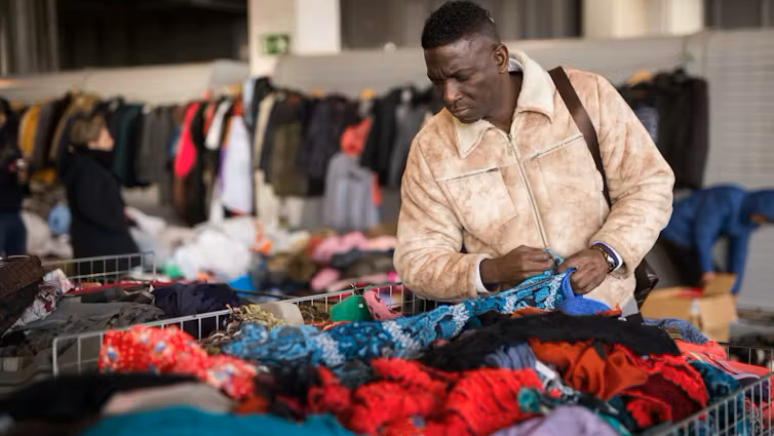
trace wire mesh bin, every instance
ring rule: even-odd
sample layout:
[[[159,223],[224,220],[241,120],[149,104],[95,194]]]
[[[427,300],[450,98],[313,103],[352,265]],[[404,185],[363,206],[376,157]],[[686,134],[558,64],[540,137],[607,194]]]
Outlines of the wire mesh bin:
[[[771,396],[773,374],[769,374],[741,390],[731,393],[722,400],[715,402],[686,420],[676,424],[662,425],[647,432],[648,436],[731,436],[774,435],[773,420],[768,406]],[[54,339],[54,374],[96,371],[99,351],[105,331],[68,336],[62,336]],[[394,311],[402,315],[416,314],[436,307],[436,302],[420,298],[399,284],[371,287],[378,290],[383,301]],[[297,298],[284,301],[298,305],[305,317],[314,318],[323,314],[329,314],[333,306],[354,295],[362,293],[366,288],[354,288],[349,290],[313,296]],[[212,323],[220,330],[225,329],[231,319],[231,310],[210,313],[154,322],[145,325],[164,327],[174,325],[184,329],[192,324],[198,326],[198,340],[202,339],[202,324]],[[725,345],[726,352],[744,363],[765,364],[770,367],[774,358],[774,349]],[[61,348],[67,348],[71,356],[67,362],[57,357]]]
[[[59,261],[51,261],[43,262],[44,269],[48,272],[61,269],[74,286],[79,287],[90,282],[116,282],[128,276],[143,279],[156,279],[158,272],[154,253],[136,253],[134,254],[72,259]]]
[[[377,290],[382,298],[392,310],[402,315],[418,313],[435,307],[435,302],[421,299],[398,283],[379,286],[355,288],[350,290],[284,300],[285,303],[296,304],[304,315],[322,321],[329,319],[331,307],[351,296],[362,293],[366,289],[371,288]],[[53,340],[53,375],[65,373],[78,373],[97,370],[99,351],[106,331],[97,331],[70,335],[62,335]],[[163,327],[176,326],[184,330],[199,332],[193,335],[197,340],[203,340],[202,332],[224,330],[232,317],[229,309],[210,313],[157,321],[143,324],[153,326]]]
[[[771,411],[771,383],[774,378],[774,374],[769,374],[752,384],[729,395],[722,400],[711,405],[687,419],[675,425],[648,433],[657,436],[765,436],[774,434],[773,422]]]

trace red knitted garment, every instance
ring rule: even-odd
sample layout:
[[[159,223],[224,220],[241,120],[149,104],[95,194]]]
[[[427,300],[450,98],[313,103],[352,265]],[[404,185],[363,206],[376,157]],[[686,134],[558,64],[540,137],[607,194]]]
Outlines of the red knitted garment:
[[[642,385],[626,389],[621,393],[634,398],[627,402],[627,409],[640,426],[644,428],[652,426],[668,420],[677,421],[685,418],[705,407],[708,401],[708,394],[700,374],[687,362],[683,356],[650,356],[646,358],[632,355],[635,364],[649,373],[648,381]]]
[[[521,411],[518,402],[518,392],[523,387],[541,388],[540,379],[532,369],[517,370],[484,368],[456,373],[443,372],[425,367],[417,362],[399,359],[375,359],[371,363],[377,378],[373,382],[351,389],[341,385],[338,379],[324,366],[319,369],[321,384],[310,389],[308,396],[311,413],[332,413],[347,427],[354,432],[364,434],[397,435],[418,434],[431,435],[486,435],[530,417],[535,414]]]
[[[223,355],[209,356],[192,337],[174,326],[163,329],[146,326],[134,326],[127,330],[111,330],[106,332],[100,352],[98,366],[101,371],[146,371],[158,373],[168,373],[191,374],[211,385],[223,390],[229,395],[235,398],[241,398],[254,395],[255,389],[253,380],[257,372],[254,366],[240,359]]]

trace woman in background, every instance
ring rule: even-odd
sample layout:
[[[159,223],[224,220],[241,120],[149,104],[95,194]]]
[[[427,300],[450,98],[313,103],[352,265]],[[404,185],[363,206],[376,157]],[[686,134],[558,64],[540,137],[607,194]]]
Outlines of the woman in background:
[[[139,250],[129,231],[129,223],[124,213],[124,204],[119,180],[112,170],[112,151],[114,142],[106,126],[105,119],[98,115],[87,119],[77,119],[73,124],[70,137],[71,147],[66,166],[63,170],[62,175],[72,216],[70,234],[75,258],[87,258],[136,254]],[[140,261],[129,263],[128,257],[121,260],[81,262],[75,274],[82,275],[128,271]]]
[[[26,254],[27,231],[21,216],[23,198],[29,193],[27,182],[28,178],[26,164],[17,145],[18,118],[6,100],[0,99],[0,257]]]

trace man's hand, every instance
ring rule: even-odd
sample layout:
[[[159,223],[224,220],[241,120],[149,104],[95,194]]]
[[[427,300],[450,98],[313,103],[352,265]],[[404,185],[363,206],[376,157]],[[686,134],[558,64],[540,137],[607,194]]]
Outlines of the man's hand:
[[[605,279],[609,271],[609,266],[605,258],[601,252],[595,249],[589,248],[581,251],[569,257],[559,266],[559,270],[562,271],[572,268],[577,269],[572,273],[570,278],[573,290],[577,293],[587,294],[597,288]]]
[[[554,266],[553,258],[543,249],[535,248],[524,246],[520,246],[500,258],[484,260],[480,266],[480,272],[482,280],[485,285],[505,283],[519,283],[529,277],[540,273]]]

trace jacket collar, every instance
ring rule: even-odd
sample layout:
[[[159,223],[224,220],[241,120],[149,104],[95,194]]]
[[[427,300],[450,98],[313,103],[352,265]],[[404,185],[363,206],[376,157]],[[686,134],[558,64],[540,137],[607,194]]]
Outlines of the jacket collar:
[[[549,74],[536,62],[530,58],[525,53],[516,51],[512,53],[509,62],[509,72],[523,71],[523,82],[514,115],[514,121],[517,114],[524,112],[532,112],[541,113],[553,121],[555,86]],[[462,158],[466,157],[479,143],[484,133],[491,128],[495,128],[489,121],[481,120],[468,124],[462,123],[452,116],[457,136],[459,153]]]

